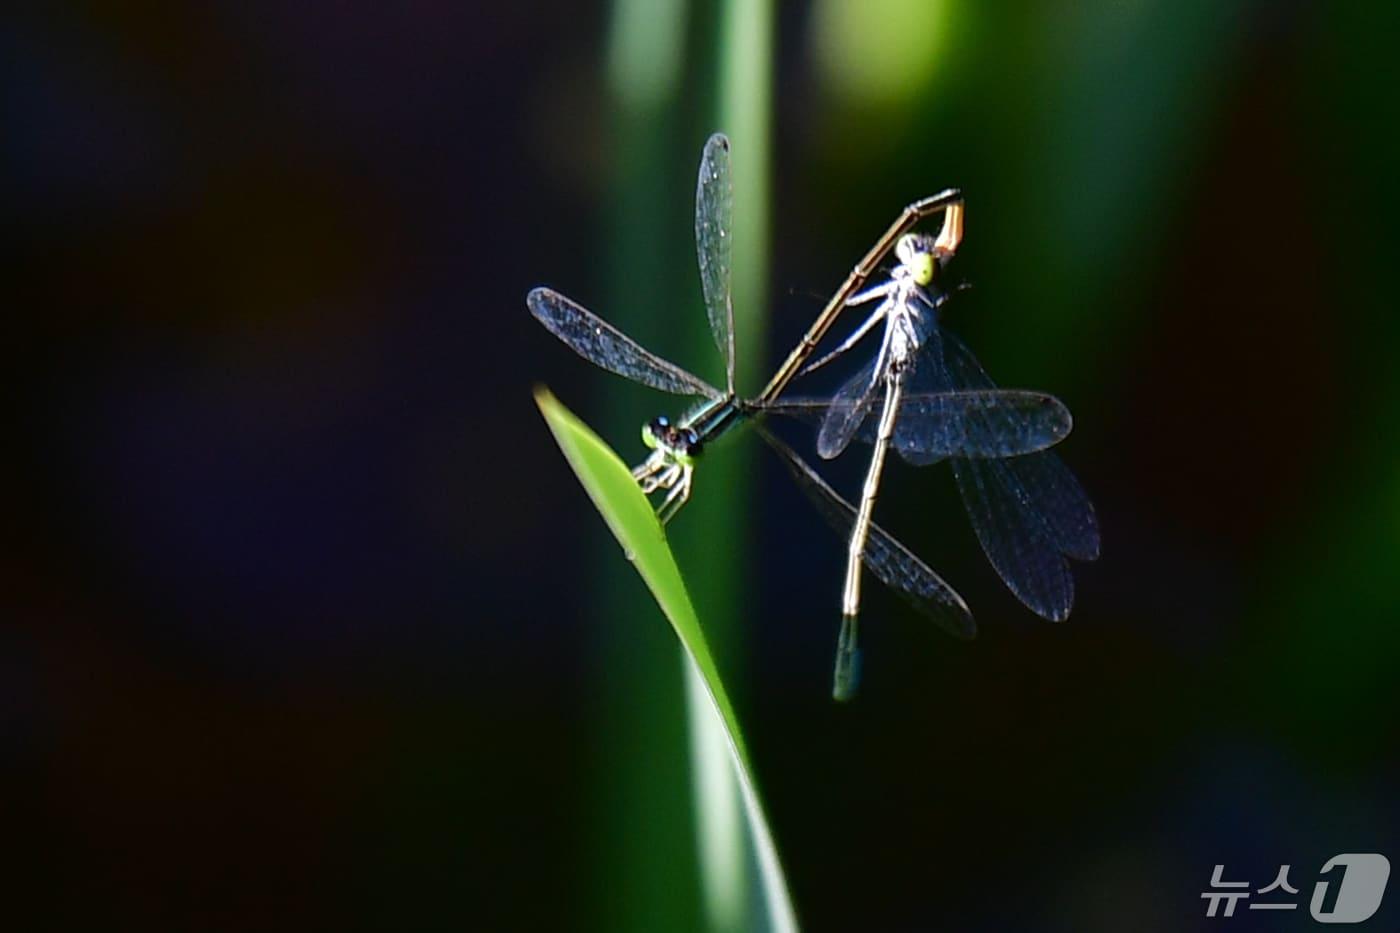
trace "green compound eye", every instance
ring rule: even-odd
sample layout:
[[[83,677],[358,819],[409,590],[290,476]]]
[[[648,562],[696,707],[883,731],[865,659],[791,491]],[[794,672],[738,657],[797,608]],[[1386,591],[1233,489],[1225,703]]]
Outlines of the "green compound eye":
[[[928,253],[920,253],[915,257],[915,261],[909,264],[914,280],[921,286],[927,286],[934,280],[936,264],[932,255]]]
[[[900,238],[896,246],[896,255],[918,285],[927,286],[934,280],[937,270],[937,264],[929,238],[913,234],[906,234]]]

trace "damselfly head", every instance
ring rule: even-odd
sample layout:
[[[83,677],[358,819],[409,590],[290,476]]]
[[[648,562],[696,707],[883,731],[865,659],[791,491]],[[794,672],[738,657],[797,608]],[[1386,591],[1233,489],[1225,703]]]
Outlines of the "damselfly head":
[[[939,265],[934,237],[918,233],[908,233],[901,237],[895,246],[896,255],[900,262],[908,271],[912,279],[920,286],[928,286],[933,282],[939,269]]]
[[[650,449],[663,451],[676,461],[687,465],[702,452],[703,446],[699,433],[693,428],[676,426],[665,416],[659,416],[642,426],[642,442]]]

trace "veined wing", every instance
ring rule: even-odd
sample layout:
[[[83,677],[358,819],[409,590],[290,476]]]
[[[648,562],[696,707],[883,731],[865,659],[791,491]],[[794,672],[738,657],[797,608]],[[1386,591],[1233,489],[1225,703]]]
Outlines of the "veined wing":
[[[1099,534],[1093,508],[1077,479],[1052,451],[1043,451],[1005,460],[951,458],[950,463],[970,521],[987,558],[1012,593],[1027,607],[1046,619],[1057,621],[1067,618],[1073,605],[1074,584],[1066,556],[1092,560],[1099,553]],[[941,359],[924,361],[931,366],[941,366],[933,375],[945,385],[978,389],[991,389],[995,384],[969,350],[952,333],[943,333]]]
[[[975,622],[965,602],[940,576],[878,525],[871,524],[862,560],[872,575],[896,592],[914,608],[949,634],[961,639],[971,639],[976,633]],[[856,509],[836,492],[789,447],[758,424],[755,428],[780,457],[802,490],[832,528],[842,537],[849,537],[856,518]]]
[[[950,462],[966,510],[987,558],[1016,598],[1037,614],[1051,621],[1061,621],[1068,617],[1073,603],[1074,583],[1067,561],[1055,543],[1038,511],[1020,493],[1024,492],[1011,474],[1006,461],[953,458]]]
[[[1060,553],[1081,560],[1095,560],[1100,553],[1100,534],[1094,509],[1087,495],[1074,475],[1055,454],[1046,451],[1008,460],[1005,471],[997,471],[1001,480],[996,487],[1035,512],[1044,524],[1048,539]],[[953,384],[973,389],[990,389],[995,385],[978,361],[960,340],[946,331],[943,336],[943,361],[948,378]]]
[[[1054,395],[1024,390],[982,390],[909,396],[901,405],[894,436],[894,446],[905,460],[916,465],[927,465],[951,456],[996,459],[1018,456],[1044,450],[1060,442],[1070,433],[1073,421],[1069,411]]]
[[[844,451],[874,408],[877,391],[883,384],[876,376],[876,359],[872,360],[842,386],[831,400],[826,414],[822,420],[817,441],[817,453],[824,459],[832,459]]]
[[[695,227],[698,260],[702,287],[710,328],[721,354],[725,360],[728,392],[732,395],[734,391],[735,363],[733,316],[731,293],[732,231],[732,208],[733,196],[730,169],[729,140],[719,133],[711,135],[704,148],[697,181]]]
[[[988,380],[985,384],[963,385],[949,378],[943,356],[944,336],[930,333],[905,380],[911,396],[925,395],[930,401],[902,409],[895,427],[894,444],[905,460],[915,465],[927,465],[947,457],[994,458],[1016,457],[1050,448],[1068,436],[1073,427],[1072,415],[1063,403],[1047,393],[1016,389],[1000,389]]]
[[[975,458],[1008,458],[1050,448],[1069,434],[1073,421],[1067,408],[1052,395],[1026,390],[991,389],[944,392],[912,392],[901,396],[895,427],[894,444],[906,461],[919,465],[931,464],[952,456]],[[840,410],[853,404],[840,396],[831,400],[808,398],[784,398],[765,406],[765,410],[809,420],[848,421]],[[875,420],[864,416],[873,408],[863,397],[855,403],[867,402],[853,439],[866,443],[875,442]]]
[[[1015,481],[1017,495],[1034,504],[1057,548],[1068,557],[1084,561],[1096,560],[1100,553],[1100,534],[1093,506],[1082,486],[1072,472],[1059,457],[1048,454],[1006,460],[1007,469]]]
[[[527,297],[527,304],[533,316],[574,351],[597,366],[652,388],[675,394],[722,398],[720,391],[687,371],[652,354],[620,331],[580,305],[553,290],[541,287],[533,289]]]

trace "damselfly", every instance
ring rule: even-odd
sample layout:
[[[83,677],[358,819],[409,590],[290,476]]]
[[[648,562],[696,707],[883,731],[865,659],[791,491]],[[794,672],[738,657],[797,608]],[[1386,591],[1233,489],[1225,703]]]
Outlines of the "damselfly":
[[[951,293],[937,283],[962,238],[962,203],[948,207],[939,236],[904,232],[894,245],[898,262],[887,281],[844,299],[847,308],[880,300],[874,312],[838,347],[801,371],[806,374],[848,351],[882,321],[884,326],[877,355],[835,394],[820,425],[817,448],[823,459],[838,456],[861,431],[874,429],[874,446],[849,544],[835,682],[837,695],[853,689],[862,559],[886,453],[891,444],[908,462],[921,465],[941,460],[918,441],[919,429],[904,420],[920,409],[909,398],[937,397],[946,392],[994,389],[994,384],[964,344],[940,327],[939,314]],[[1013,452],[1026,422],[1007,410],[987,409],[968,413],[967,434],[1001,438],[1006,442],[1002,454],[947,455],[971,522],[990,562],[1017,598],[1042,617],[1058,621],[1068,617],[1073,601],[1073,580],[1066,558],[1093,560],[1099,553],[1099,534],[1092,505],[1072,473],[1049,450]]]
[[[704,447],[742,421],[769,412],[826,416],[830,406],[848,403],[807,399],[779,400],[775,398],[793,378],[852,293],[866,279],[897,234],[933,210],[934,198],[910,207],[872,253],[858,265],[760,396],[751,400],[740,399],[734,389],[734,329],[730,293],[732,193],[727,139],[717,133],[705,145],[697,184],[696,237],[703,292],[711,331],[726,362],[726,391],[722,391],[680,367],[653,354],[585,308],[549,288],[535,288],[526,299],[532,314],[563,342],[599,367],[662,391],[702,398],[701,404],[676,422],[659,416],[643,428],[643,439],[653,452],[632,471],[646,493],[666,491],[657,513],[663,522],[671,520],[690,496],[696,463]],[[988,389],[904,393],[900,402],[904,444],[932,461],[949,457],[1003,457],[1044,450],[1069,434],[1070,414],[1056,398],[1036,391]],[[866,518],[863,538],[862,559],[876,576],[953,634],[969,638],[976,628],[964,601],[934,572]],[[857,512],[787,447],[764,431],[764,435],[823,514],[842,534],[853,530]],[[1012,424],[1016,430],[994,430]]]

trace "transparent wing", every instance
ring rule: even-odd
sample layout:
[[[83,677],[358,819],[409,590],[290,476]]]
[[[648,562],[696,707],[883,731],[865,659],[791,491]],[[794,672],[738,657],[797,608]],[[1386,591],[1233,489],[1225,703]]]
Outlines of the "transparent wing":
[[[845,450],[873,409],[880,382],[875,379],[876,360],[872,360],[865,366],[842,387],[830,401],[828,410],[822,421],[817,440],[818,454],[824,459],[832,459]]]
[[[731,289],[732,227],[732,185],[730,173],[729,140],[722,134],[713,134],[704,147],[697,181],[695,227],[698,259],[703,292],[710,328],[726,364],[728,393],[734,393],[735,359]]]
[[[901,397],[893,444],[906,460],[917,465],[931,464],[951,456],[975,458],[1003,458],[1035,452],[1053,446],[1069,434],[1073,422],[1067,408],[1053,396],[1033,391],[997,389],[911,393]],[[765,410],[820,423],[823,419],[841,417],[831,410],[851,404],[843,399],[785,398],[765,406]],[[864,417],[853,438],[869,445],[875,441],[876,420]]]
[[[1053,621],[1060,621],[1068,617],[1073,604],[1074,584],[1068,565],[1036,510],[1021,496],[1024,492],[1010,472],[1007,461],[955,459],[950,461],[968,515],[988,560],[1015,596],[1036,614]]]
[[[951,456],[971,458],[1007,458],[1043,450],[1061,441],[1071,432],[1072,420],[1069,410],[1057,399],[1044,393],[1019,390],[987,390],[987,391],[912,396],[903,400],[895,430],[894,445],[904,459],[915,465],[930,464]]]
[[[614,327],[573,301],[548,288],[534,288],[527,297],[527,304],[532,315],[552,333],[585,359],[604,369],[655,389],[681,395],[697,395],[712,398],[724,397],[717,389],[690,373],[652,354]]]
[[[894,446],[908,463],[925,466],[950,456],[977,458],[1003,458],[1028,454],[1054,446],[1070,434],[1073,422],[1070,411],[1057,398],[1043,392],[999,389],[989,381],[980,385],[950,384],[943,353],[943,339],[925,340],[924,349],[905,378],[912,398],[921,398],[922,402],[905,402],[895,427]]]
[[[1055,454],[1045,451],[1006,461],[1005,470],[996,471],[1002,481],[993,487],[996,491],[1012,496],[1025,508],[1032,510],[1043,524],[1046,539],[1058,552],[1080,560],[1095,560],[1100,553],[1100,534],[1092,503],[1074,475]],[[955,384],[973,389],[990,389],[995,385],[969,350],[952,334],[945,332],[943,342],[943,359],[948,379]]]
[[[1100,535],[1094,509],[1085,491],[1072,472],[1057,455],[1046,452],[1007,460],[1006,467],[1015,481],[1017,495],[1032,503],[1045,524],[1051,539],[1060,552],[1074,559],[1087,561],[1096,560],[1100,552]]]
[[[1073,604],[1074,586],[1066,556],[1091,560],[1099,553],[1099,535],[1093,508],[1079,483],[1054,453],[1045,451],[1004,460],[951,458],[950,463],[970,521],[987,558],[1012,593],[1029,609],[1054,622],[1068,617]],[[994,383],[973,355],[953,334],[944,332],[942,346],[941,370],[935,373],[935,381],[972,389],[991,389]]]
[[[896,592],[915,609],[949,634],[961,639],[969,639],[975,636],[977,626],[964,600],[933,570],[877,525],[872,523],[864,552],[863,562],[872,575]],[[856,509],[837,493],[787,445],[759,425],[756,429],[783,461],[799,486],[830,526],[842,537],[849,537],[855,521]]]

